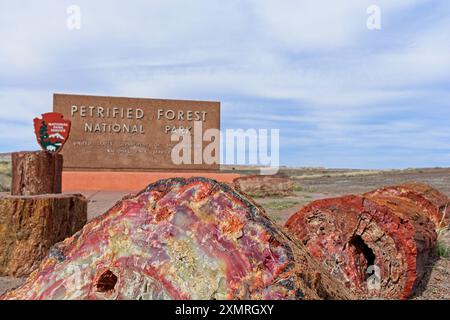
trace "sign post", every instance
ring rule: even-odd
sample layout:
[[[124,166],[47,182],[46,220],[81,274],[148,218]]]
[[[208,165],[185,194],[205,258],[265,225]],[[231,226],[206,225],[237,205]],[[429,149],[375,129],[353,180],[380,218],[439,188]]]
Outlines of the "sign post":
[[[0,229],[0,276],[14,276],[18,277],[27,276],[37,268],[52,246],[70,236],[82,228],[87,221],[87,199],[81,194],[61,194],[62,180],[63,156],[59,153],[69,137],[71,122],[63,119],[63,115],[56,113],[47,113],[33,120],[37,140],[43,151],[17,152],[12,153],[12,176],[11,195],[0,196]]]

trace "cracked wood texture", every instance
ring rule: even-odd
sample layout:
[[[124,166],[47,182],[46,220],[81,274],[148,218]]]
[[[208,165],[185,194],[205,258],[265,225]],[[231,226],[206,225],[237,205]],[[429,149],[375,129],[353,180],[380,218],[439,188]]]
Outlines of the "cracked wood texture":
[[[381,197],[386,199],[393,198],[405,198],[414,202],[416,206],[422,209],[426,216],[428,216],[433,222],[437,228],[443,228],[449,225],[450,221],[450,213],[449,200],[447,196],[436,189],[426,184],[414,182],[409,182],[404,184],[380,188],[376,190],[365,194],[365,196],[373,198]]]
[[[35,152],[18,152],[12,153],[12,172],[11,195],[27,195],[56,194],[61,193],[62,181],[63,156],[59,154],[54,154],[43,151],[37,151]]]
[[[51,246],[74,234],[82,228],[87,219],[87,200],[81,195],[41,195],[37,196],[0,196],[0,275],[20,277],[28,275],[38,267],[40,263],[47,255]]]
[[[227,185],[203,178],[174,178],[156,182],[134,196],[126,197],[103,215],[93,220],[74,236],[54,246],[38,271],[32,274],[23,286],[5,295],[1,299],[323,299],[350,299],[354,296],[339,283],[332,279],[329,275],[306,251],[302,245],[297,245],[248,198]]]
[[[428,218],[428,214],[417,202],[402,196],[388,197],[379,195],[375,190],[372,196],[359,196],[353,195],[330,199],[319,200],[311,203],[292,216],[286,223],[286,227],[300,242],[306,246],[311,254],[324,264],[333,276],[351,290],[359,298],[406,299],[417,289],[425,274],[425,268],[433,253],[436,243],[437,236],[434,223]],[[368,267],[376,265],[379,269],[379,274],[373,274],[377,270]],[[375,282],[376,278],[380,279],[378,287]]]

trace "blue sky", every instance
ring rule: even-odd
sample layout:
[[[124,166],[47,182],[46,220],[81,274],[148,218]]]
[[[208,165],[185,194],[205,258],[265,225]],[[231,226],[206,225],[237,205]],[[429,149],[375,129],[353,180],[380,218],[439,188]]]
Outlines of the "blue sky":
[[[450,166],[450,5],[449,1],[401,0],[336,0],[332,1],[274,0],[218,0],[80,1],[1,1],[0,6],[0,104],[0,152],[37,149],[32,126],[32,118],[52,109],[52,94],[56,92],[160,98],[218,100],[222,101],[222,128],[280,128],[280,161],[283,165],[367,168],[393,168]],[[381,8],[381,30],[370,30],[366,27],[367,7],[374,4]],[[67,15],[66,10],[69,5],[78,5],[81,10],[81,30],[69,30],[66,26]]]

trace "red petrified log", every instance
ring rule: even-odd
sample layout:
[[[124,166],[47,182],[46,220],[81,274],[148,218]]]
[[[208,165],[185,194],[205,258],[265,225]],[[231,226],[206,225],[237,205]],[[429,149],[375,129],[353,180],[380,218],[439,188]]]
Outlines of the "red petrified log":
[[[22,195],[26,196],[33,195],[52,194],[61,193],[62,179],[63,157],[59,154],[50,153],[45,151],[38,151],[34,152],[18,152],[12,153],[12,171],[11,194],[14,195]]]
[[[384,187],[368,193],[364,195],[371,197],[379,197],[379,196],[387,198],[405,198],[409,199],[422,209],[425,214],[434,222],[436,227],[439,228],[447,226],[450,224],[450,210],[448,197],[429,185],[415,182],[411,182],[400,185]]]
[[[239,177],[233,180],[233,183],[236,189],[246,193],[251,196],[271,196],[275,195],[282,196],[287,196],[293,193],[294,184],[291,178],[272,175],[251,175],[247,176]]]
[[[298,299],[302,298],[311,299],[327,298],[346,299],[354,297],[349,291],[336,281],[307,253],[305,248],[292,242],[288,236],[267,217],[262,210],[227,185],[203,178],[180,179],[159,180],[135,196],[123,199],[105,214],[92,221],[77,234],[52,248],[48,257],[37,272],[33,273],[22,287],[6,294],[2,299]]]
[[[315,201],[303,208],[289,219],[286,226],[291,233],[306,246],[311,254],[324,264],[333,276],[347,287],[356,295],[362,298],[404,299],[409,297],[422,279],[425,271],[425,264],[428,260],[436,243],[436,234],[434,225],[423,213],[422,209],[409,199],[401,197],[388,199],[381,197],[370,198],[359,196],[347,196],[338,198]]]

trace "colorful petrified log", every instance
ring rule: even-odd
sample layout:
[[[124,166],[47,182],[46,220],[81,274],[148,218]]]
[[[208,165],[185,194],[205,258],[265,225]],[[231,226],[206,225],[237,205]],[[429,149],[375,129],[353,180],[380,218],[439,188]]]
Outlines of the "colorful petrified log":
[[[384,187],[365,194],[368,197],[400,198],[405,198],[409,199],[422,209],[424,214],[428,216],[433,221],[437,228],[448,226],[450,222],[450,210],[448,197],[429,185],[415,182],[411,182],[400,185]]]
[[[360,196],[345,196],[339,198],[319,200],[311,203],[292,216],[285,225],[289,231],[306,246],[311,254],[324,264],[333,276],[351,290],[356,295],[362,298],[403,299],[409,297],[417,286],[424,275],[426,263],[431,255],[436,242],[436,234],[434,225],[412,201],[406,198],[399,198],[394,201],[381,198],[368,198]]]
[[[2,299],[284,299],[353,298],[352,294],[334,279],[307,253],[305,248],[296,244],[255,205],[227,185],[203,178],[180,179],[159,180],[135,196],[123,199],[105,214],[93,220],[74,236],[53,247],[48,257],[37,272],[33,273],[22,287],[6,294]]]

